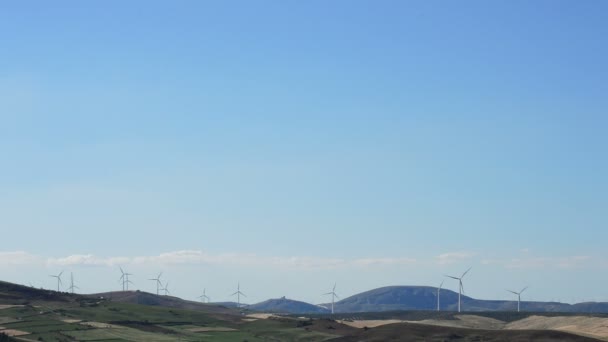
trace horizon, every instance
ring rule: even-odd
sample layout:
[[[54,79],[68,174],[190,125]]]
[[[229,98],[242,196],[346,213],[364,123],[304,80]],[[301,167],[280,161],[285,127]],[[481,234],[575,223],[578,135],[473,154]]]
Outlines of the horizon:
[[[173,295],[186,299],[197,297],[205,287],[212,300],[229,299],[239,281],[248,301],[257,302],[281,296],[317,304],[336,282],[340,298],[383,286],[402,285],[438,286],[446,275],[458,275],[472,266],[464,281],[465,295],[478,299],[513,299],[507,291],[529,286],[522,301],[608,302],[607,216],[608,175],[608,46],[602,43],[608,34],[607,2],[533,1],[468,1],[453,3],[434,1],[337,1],[298,2],[185,1],[169,5],[160,1],[104,2],[59,1],[52,3],[0,2],[0,128],[0,218],[0,280],[53,289],[52,273],[72,272],[82,292],[96,293],[118,289],[121,266],[141,291],[156,292],[150,279],[163,270]],[[445,280],[444,289],[457,290],[456,281]]]

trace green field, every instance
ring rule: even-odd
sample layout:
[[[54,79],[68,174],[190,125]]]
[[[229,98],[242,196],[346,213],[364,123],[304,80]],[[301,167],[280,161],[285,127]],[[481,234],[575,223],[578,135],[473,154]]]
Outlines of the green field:
[[[234,341],[238,342],[289,341],[401,341],[404,335],[415,341],[526,341],[530,340],[549,341],[593,341],[591,338],[543,328],[535,328],[540,330],[497,330],[489,326],[469,327],[464,325],[459,327],[442,325],[457,324],[462,318],[453,312],[409,311],[325,315],[309,315],[306,319],[295,316],[250,317],[237,310],[215,305],[203,305],[172,297],[158,296],[137,291],[86,296],[34,289],[18,285],[0,282],[0,305],[5,304],[22,306],[0,308],[0,342],[30,341],[51,341],[56,342],[79,341],[183,341],[187,342],[204,341]],[[566,324],[571,327],[577,324],[587,327],[582,335],[604,338],[603,329],[607,315],[589,315],[589,320],[581,322],[580,317],[585,315],[551,313],[535,314],[528,312],[476,312],[473,321],[482,324],[492,319],[504,325],[536,316],[564,318],[573,317],[573,321]],[[363,326],[355,327],[344,324],[359,320],[385,320],[410,321],[410,322],[367,328]],[[411,321],[438,320],[439,324],[412,324]],[[4,337],[2,332],[19,335],[12,338]]]
[[[55,302],[35,303],[21,307],[0,310],[0,321],[5,329],[12,329],[29,333],[20,337],[28,340],[45,341],[250,341],[323,341],[338,337],[339,335],[304,329],[297,320],[275,320],[269,319],[251,320],[235,312],[231,314],[216,314],[189,310],[106,301],[94,306],[83,306],[76,302]]]

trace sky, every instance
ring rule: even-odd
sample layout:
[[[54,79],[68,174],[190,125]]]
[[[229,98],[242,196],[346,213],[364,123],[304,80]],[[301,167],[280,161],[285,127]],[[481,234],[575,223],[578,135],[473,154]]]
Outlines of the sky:
[[[155,292],[154,278],[161,270],[172,294],[191,300],[205,291],[215,301],[229,300],[239,281],[249,303],[283,296],[319,304],[335,282],[341,298],[377,287],[391,285],[439,285],[445,274],[456,275],[473,266],[465,281],[466,294],[476,298],[511,299],[506,289],[530,288],[523,300],[608,301],[607,215],[608,197],[608,44],[607,1],[340,1],[56,1],[51,3],[27,1],[0,1],[0,279],[45,288],[57,287],[50,274],[71,273],[83,293],[119,290],[119,266],[131,273],[134,288]],[[457,282],[447,280],[446,287],[457,290]]]

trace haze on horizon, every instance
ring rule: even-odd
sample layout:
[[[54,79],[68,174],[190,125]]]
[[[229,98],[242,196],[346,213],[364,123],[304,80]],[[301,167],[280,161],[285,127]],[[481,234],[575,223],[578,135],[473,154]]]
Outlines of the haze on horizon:
[[[7,1],[0,3],[0,228],[0,279],[53,289],[55,282],[47,275],[73,271],[83,292],[118,290],[119,265],[128,268],[137,289],[153,292],[156,286],[148,280],[163,270],[173,294],[191,300],[206,288],[213,301],[229,300],[239,281],[249,303],[282,296],[319,304],[336,281],[340,297],[386,285],[438,285],[446,274],[458,274],[473,266],[465,285],[467,295],[477,298],[513,299],[504,289],[529,287],[523,300],[608,301],[607,215],[608,199],[608,89],[607,2],[543,1],[305,1],[182,1],[175,3],[155,1],[59,1],[53,2]],[[457,284],[446,279],[446,287],[456,291]]]

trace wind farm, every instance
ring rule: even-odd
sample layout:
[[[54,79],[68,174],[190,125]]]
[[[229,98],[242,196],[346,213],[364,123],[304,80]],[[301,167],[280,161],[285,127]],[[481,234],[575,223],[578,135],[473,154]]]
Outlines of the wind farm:
[[[120,337],[124,341],[156,340],[197,341],[203,334],[211,341],[231,340],[237,336],[249,339],[258,336],[286,341],[304,338],[314,341],[339,341],[364,340],[368,338],[383,339],[390,335],[411,336],[414,341],[423,341],[434,336],[446,341],[458,340],[473,341],[478,338],[500,341],[524,341],[532,339],[542,339],[548,341],[599,341],[608,338],[603,326],[608,323],[608,303],[603,303],[605,312],[583,313],[582,307],[568,309],[565,303],[560,310],[555,311],[541,302],[526,302],[529,312],[512,311],[512,301],[478,300],[450,290],[421,286],[392,286],[375,289],[347,297],[329,305],[314,305],[282,297],[251,305],[242,305],[238,295],[244,295],[237,284],[237,305],[232,307],[208,301],[205,288],[199,301],[190,301],[167,295],[169,281],[163,287],[163,294],[147,293],[139,290],[89,294],[43,290],[0,281],[0,313],[5,321],[0,329],[0,334],[6,332],[15,338],[51,340],[67,336],[76,339]],[[422,299],[441,294],[443,311],[437,311],[435,297],[425,303]],[[466,314],[460,315],[457,304],[465,299],[468,304]],[[327,295],[337,298],[335,285]],[[30,311],[27,319],[15,316]],[[154,328],[171,325],[171,330]]]
[[[433,1],[357,0],[263,1],[82,1],[52,1],[0,1],[0,342],[138,342],[373,342],[396,341],[439,342],[608,341],[608,28],[608,1]]]

